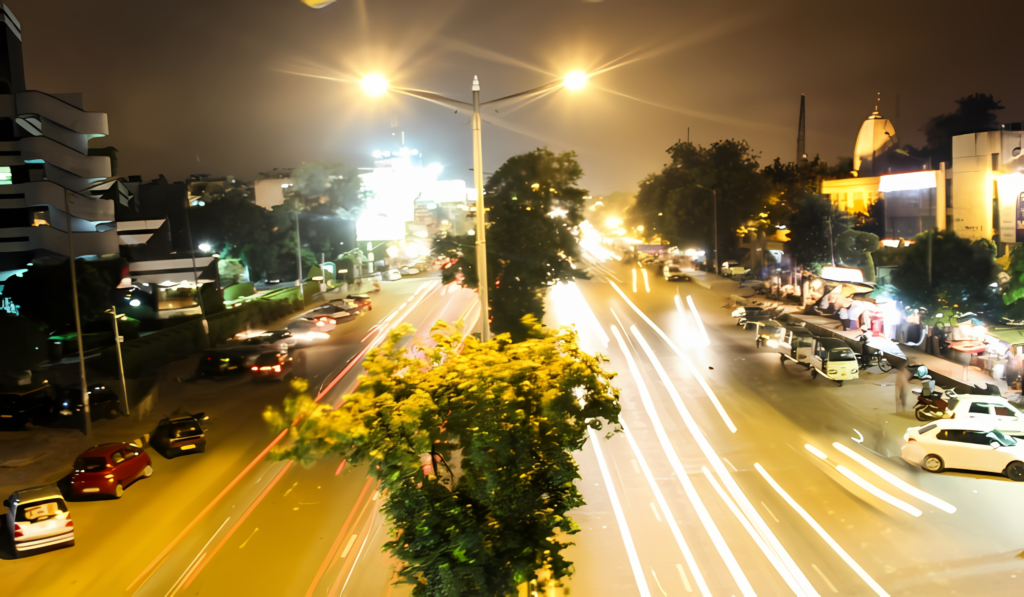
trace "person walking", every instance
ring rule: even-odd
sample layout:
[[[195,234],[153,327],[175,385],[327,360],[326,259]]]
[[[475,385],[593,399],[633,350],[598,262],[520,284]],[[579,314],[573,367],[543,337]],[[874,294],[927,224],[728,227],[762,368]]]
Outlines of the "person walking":
[[[896,393],[895,398],[896,413],[901,413],[906,411],[906,400],[907,396],[910,392],[910,382],[911,376],[905,363],[898,366],[896,371],[895,390]]]

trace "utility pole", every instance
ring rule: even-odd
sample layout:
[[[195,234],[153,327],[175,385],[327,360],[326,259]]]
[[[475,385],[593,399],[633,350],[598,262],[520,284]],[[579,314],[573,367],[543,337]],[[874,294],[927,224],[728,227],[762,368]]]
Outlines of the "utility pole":
[[[934,230],[930,230],[928,233],[928,239],[926,263],[927,265],[927,275],[928,287],[931,288],[932,284],[932,251]]]
[[[186,192],[184,213],[186,224],[187,238],[189,245],[189,252],[191,256],[193,271],[193,275],[195,287],[195,291],[201,311],[201,319],[207,341],[207,345],[210,345],[209,336],[209,329],[204,302],[202,296],[199,282],[195,257],[195,246],[192,239],[189,216],[188,211],[190,207],[188,196]]]
[[[477,193],[476,238],[476,252],[478,276],[479,280],[478,286],[481,305],[481,335],[483,342],[490,341],[488,294],[488,286],[486,242],[486,226],[483,183],[482,148],[480,106],[479,96],[480,92],[479,79],[475,75],[472,86],[473,102],[473,116],[472,120],[473,136],[474,183]]]
[[[115,340],[116,351],[118,360],[121,383],[124,396],[125,410],[125,415],[130,415],[130,409],[123,366],[122,354],[120,345],[123,338],[119,335],[118,324],[118,315],[116,312],[116,306],[113,306],[109,312],[113,315],[113,325]]]
[[[720,268],[717,255],[718,253],[718,241],[717,218],[717,188],[712,190],[713,194],[713,243],[714,245],[713,254],[715,262],[715,272],[720,275]]]
[[[69,189],[64,190],[66,220],[69,249],[69,257],[73,304],[76,329],[76,336],[79,359],[79,364],[81,400],[83,405],[83,413],[86,437],[91,437],[92,431],[91,415],[86,373],[84,361],[85,359],[82,336],[82,331],[77,291],[77,285],[75,263],[75,253],[73,244],[72,221],[69,205]]]
[[[302,271],[301,248],[299,221],[299,210],[296,209],[295,214],[296,228],[295,226],[296,240],[296,246],[297,268],[298,277],[296,283],[299,289],[300,300],[302,301],[302,307],[305,308],[304,288],[302,282]]]
[[[832,217],[827,217],[826,221],[828,225],[828,237],[830,249],[830,256],[831,264],[834,268],[835,264],[834,249],[833,245],[832,222]]]

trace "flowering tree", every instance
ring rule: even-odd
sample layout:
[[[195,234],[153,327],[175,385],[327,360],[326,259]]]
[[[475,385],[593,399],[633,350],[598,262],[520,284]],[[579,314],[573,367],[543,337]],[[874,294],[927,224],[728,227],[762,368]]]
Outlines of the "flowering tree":
[[[429,343],[421,343],[414,352],[400,345],[413,328],[398,327],[381,346],[368,354],[358,388],[336,410],[309,399],[304,381],[295,382],[281,412],[269,408],[264,417],[280,430],[294,420],[289,446],[273,452],[273,458],[296,460],[307,465],[329,456],[341,456],[354,464],[367,463],[386,494],[383,510],[391,526],[392,540],[384,547],[407,564],[400,573],[404,581],[414,584],[414,596],[511,595],[520,584],[538,579],[538,572],[546,569],[554,582],[572,574],[572,565],[561,553],[571,544],[564,538],[580,530],[568,513],[585,502],[574,482],[580,476],[572,453],[584,447],[588,428],[601,429],[604,420],[618,430],[618,391],[610,384],[614,374],[603,370],[604,358],[582,352],[573,329],[548,330],[527,317],[528,339],[514,344],[506,333],[485,344],[460,332],[459,325],[436,324]]]

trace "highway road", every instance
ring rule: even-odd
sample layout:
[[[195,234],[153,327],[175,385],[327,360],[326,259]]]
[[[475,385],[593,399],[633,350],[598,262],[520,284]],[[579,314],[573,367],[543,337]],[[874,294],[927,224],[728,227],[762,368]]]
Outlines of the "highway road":
[[[578,457],[586,505],[574,514],[582,529],[569,553],[577,573],[556,595],[945,595],[1020,594],[1024,588],[1024,528],[1013,512],[1024,496],[1024,486],[996,476],[959,473],[928,474],[898,458],[902,430],[918,424],[908,413],[893,414],[893,374],[867,373],[842,387],[781,362],[777,353],[754,345],[753,333],[736,327],[720,295],[688,282],[668,282],[638,269],[635,287],[632,268],[613,262],[597,265],[593,279],[551,290],[545,322],[551,325],[577,325],[584,347],[607,355],[621,393],[625,431],[608,440],[596,432]],[[388,533],[377,511],[379,494],[364,470],[325,460],[311,468],[263,460],[260,452],[274,439],[263,426],[197,458],[157,462],[159,474],[128,489],[123,501],[72,504],[79,536],[77,547],[1,565],[11,594],[110,595],[406,595],[409,588],[391,586],[395,564],[379,551]],[[434,320],[475,316],[475,294],[426,278],[412,281],[391,311],[377,308],[342,349],[322,355],[336,381],[322,399],[334,404],[355,381],[358,365],[338,378],[336,370],[373,343],[374,331],[405,320],[424,331]]]

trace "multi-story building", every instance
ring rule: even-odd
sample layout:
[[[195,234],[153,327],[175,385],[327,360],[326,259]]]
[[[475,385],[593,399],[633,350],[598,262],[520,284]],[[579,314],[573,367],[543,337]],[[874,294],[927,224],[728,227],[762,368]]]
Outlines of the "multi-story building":
[[[22,52],[22,34],[20,24],[8,6],[0,4],[0,282],[31,264],[66,260],[71,253],[69,231],[72,236],[75,256],[117,255],[119,250],[114,214],[116,201],[127,201],[120,186],[110,181],[111,165],[109,156],[89,156],[88,141],[108,134],[107,114],[85,111],[80,94],[50,94],[26,89]]]

